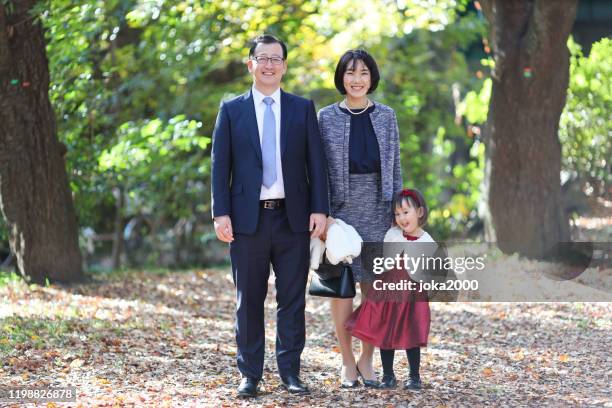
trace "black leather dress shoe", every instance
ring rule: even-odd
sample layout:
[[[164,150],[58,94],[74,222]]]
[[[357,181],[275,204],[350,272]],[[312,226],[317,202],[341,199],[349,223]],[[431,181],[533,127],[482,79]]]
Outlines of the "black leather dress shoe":
[[[391,389],[396,388],[397,384],[397,380],[395,376],[393,375],[383,375],[383,376],[382,380],[380,384],[380,388],[385,389]]]
[[[238,392],[238,396],[244,398],[249,398],[254,397],[257,395],[259,380],[254,378],[243,377],[237,390]]]
[[[311,391],[301,382],[301,380],[296,376],[281,377],[283,387],[290,393],[299,394],[307,394]]]
[[[405,384],[403,389],[416,391],[417,390],[421,390],[422,386],[422,385],[421,381],[419,377],[410,377],[408,381],[407,380]]]

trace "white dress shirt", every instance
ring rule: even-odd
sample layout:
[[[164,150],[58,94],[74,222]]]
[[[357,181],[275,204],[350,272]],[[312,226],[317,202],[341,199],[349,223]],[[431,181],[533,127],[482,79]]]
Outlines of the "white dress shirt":
[[[277,199],[281,199],[285,198],[280,148],[280,135],[281,131],[280,127],[281,111],[281,98],[280,87],[273,94],[269,95],[275,102],[271,105],[275,117],[276,129],[276,180],[273,185],[267,188],[262,184],[260,196],[260,200]],[[259,92],[253,85],[252,90],[253,98],[259,134],[260,144],[262,143],[264,116],[266,105],[262,100],[267,96]]]

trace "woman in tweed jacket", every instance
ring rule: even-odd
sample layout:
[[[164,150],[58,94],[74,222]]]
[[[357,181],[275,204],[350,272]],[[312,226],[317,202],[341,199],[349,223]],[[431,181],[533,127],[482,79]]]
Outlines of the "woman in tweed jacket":
[[[319,124],[328,166],[330,201],[330,214],[327,227],[338,218],[353,226],[365,242],[381,242],[392,221],[391,201],[394,192],[401,189],[402,183],[399,150],[399,134],[396,116],[392,108],[368,99],[368,95],[377,88],[380,76],[375,60],[365,50],[349,50],[340,59],[336,67],[335,78],[336,89],[346,98],[342,101],[328,106],[319,111]],[[341,383],[343,388],[353,388],[359,385],[357,377],[361,377],[366,386],[378,387],[372,364],[374,346],[362,341],[361,354],[357,362],[352,352],[352,337],[343,325],[353,310],[352,299],[335,299],[331,299],[331,311],[343,360]],[[363,298],[377,276],[370,270],[363,270],[359,257],[352,264],[355,280],[359,282]]]

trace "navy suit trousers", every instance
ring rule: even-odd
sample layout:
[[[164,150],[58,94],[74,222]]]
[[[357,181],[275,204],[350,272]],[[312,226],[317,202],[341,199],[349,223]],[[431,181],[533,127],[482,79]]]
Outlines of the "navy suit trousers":
[[[252,234],[234,233],[234,240],[230,245],[233,279],[237,295],[236,326],[237,355],[238,367],[243,376],[261,379],[263,370],[265,342],[264,303],[267,293],[270,264],[274,271],[276,288],[277,318],[276,355],[279,374],[283,377],[300,374],[300,356],[305,344],[305,291],[308,273],[309,257],[309,232],[293,232],[290,227],[285,208],[279,209],[260,209],[256,232]]]

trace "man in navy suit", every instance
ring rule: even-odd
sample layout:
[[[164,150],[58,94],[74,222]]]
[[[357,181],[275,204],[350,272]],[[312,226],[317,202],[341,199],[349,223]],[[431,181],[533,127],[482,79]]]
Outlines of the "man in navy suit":
[[[305,291],[308,272],[310,237],[318,237],[324,230],[328,212],[327,169],[313,102],[280,90],[281,79],[287,69],[287,49],[283,42],[271,35],[261,35],[254,40],[249,51],[248,70],[252,75],[253,85],[249,92],[221,104],[213,135],[212,160],[212,209],[217,237],[230,245],[233,279],[237,293],[236,325],[237,361],[242,378],[238,391],[240,397],[255,397],[262,376],[264,357],[264,307],[271,264],[275,274],[277,313],[276,359],[283,386],[291,393],[307,393],[308,389],[299,379],[300,357],[305,341]]]

